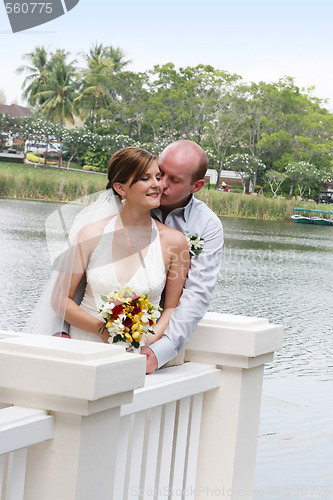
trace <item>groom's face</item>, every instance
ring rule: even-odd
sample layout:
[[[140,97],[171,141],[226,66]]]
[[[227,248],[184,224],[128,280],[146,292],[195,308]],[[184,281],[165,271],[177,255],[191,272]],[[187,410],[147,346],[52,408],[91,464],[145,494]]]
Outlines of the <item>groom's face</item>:
[[[165,206],[180,207],[185,205],[191,193],[198,191],[202,186],[199,187],[198,182],[193,182],[193,175],[196,169],[198,159],[192,157],[188,154],[182,154],[182,152],[176,149],[170,149],[164,154],[162,154],[159,165],[161,171],[163,192],[161,198],[161,205]]]

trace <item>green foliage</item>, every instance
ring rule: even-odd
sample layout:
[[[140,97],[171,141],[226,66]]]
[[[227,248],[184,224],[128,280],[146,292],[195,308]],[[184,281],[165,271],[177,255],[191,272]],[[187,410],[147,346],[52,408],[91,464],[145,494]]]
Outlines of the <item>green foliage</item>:
[[[266,167],[264,163],[259,159],[248,154],[235,154],[229,156],[225,162],[225,167],[229,169],[234,170],[240,173],[245,173],[248,177],[255,172],[259,170],[264,170]]]
[[[44,124],[43,131],[37,131],[37,126],[30,127],[28,118],[20,136],[33,139],[30,134],[55,138],[63,142],[69,162],[75,157],[101,170],[105,170],[105,158],[93,163],[84,159],[88,151],[97,151],[96,147],[104,148],[105,152],[110,155],[118,148],[134,145],[140,145],[159,153],[165,144],[177,139],[191,139],[199,143],[208,153],[210,167],[218,169],[231,168],[231,158],[238,154],[258,162],[251,170],[251,186],[264,182],[262,162],[267,169],[283,173],[286,165],[299,162],[306,162],[315,166],[319,172],[324,173],[332,162],[333,138],[333,115],[325,107],[325,102],[312,96],[313,89],[302,89],[296,86],[292,77],[285,77],[269,84],[264,82],[245,84],[240,76],[205,65],[177,69],[173,63],[157,65],[149,71],[137,73],[126,70],[128,62],[121,49],[96,43],[84,57],[85,66],[80,69],[75,61],[67,62],[69,54],[60,50],[50,52],[41,46],[24,56],[29,64],[18,69],[28,74],[24,84],[24,95],[37,112],[47,117],[49,125]],[[66,119],[74,120],[74,113],[84,120],[84,132],[67,132],[61,127],[51,129],[51,119],[63,125]],[[0,137],[5,130],[18,134],[16,123],[2,123],[0,116]],[[290,193],[297,180],[289,179]],[[281,191],[286,191],[287,182],[283,182]],[[310,187],[320,182],[318,178]]]
[[[266,169],[265,165],[260,159],[248,154],[239,154],[230,155],[225,162],[225,168],[236,171],[242,182],[243,188],[243,193],[245,193],[246,181],[251,178],[252,180],[252,185],[255,186],[258,174],[258,172]]]
[[[85,165],[90,165],[88,166],[93,167],[94,171],[105,172],[107,171],[107,166],[110,158],[110,154],[104,149],[102,147],[98,147],[94,150],[89,150],[85,156]]]
[[[324,182],[326,178],[326,173],[320,170],[314,165],[307,162],[302,161],[298,162],[289,163],[286,167],[286,173],[289,178],[294,182],[296,182],[299,190],[299,196],[302,197],[306,189],[309,188],[317,182]]]
[[[268,183],[270,187],[271,191],[276,198],[277,194],[277,193],[281,185],[285,180],[287,178],[287,174],[276,171],[272,169],[267,171],[265,175],[265,179]]]

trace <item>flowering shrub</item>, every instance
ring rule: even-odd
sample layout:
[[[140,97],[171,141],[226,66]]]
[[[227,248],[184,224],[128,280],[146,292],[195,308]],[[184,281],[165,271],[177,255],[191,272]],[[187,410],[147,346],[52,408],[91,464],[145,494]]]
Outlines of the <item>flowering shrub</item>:
[[[26,158],[29,161],[33,163],[38,163],[43,164],[44,162],[44,158],[43,156],[39,156],[32,153],[27,153]],[[52,165],[58,165],[58,161],[51,160],[47,159],[47,164]]]

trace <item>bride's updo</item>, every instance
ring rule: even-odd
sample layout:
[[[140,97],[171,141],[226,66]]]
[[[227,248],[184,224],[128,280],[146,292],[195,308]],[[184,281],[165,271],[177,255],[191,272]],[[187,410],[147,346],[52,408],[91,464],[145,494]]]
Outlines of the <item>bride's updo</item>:
[[[115,183],[125,184],[128,180],[132,178],[131,186],[135,183],[143,176],[150,165],[157,157],[151,153],[143,149],[135,147],[128,147],[118,151],[111,156],[107,170],[108,182],[106,189],[112,188],[115,194],[119,196],[113,187]]]

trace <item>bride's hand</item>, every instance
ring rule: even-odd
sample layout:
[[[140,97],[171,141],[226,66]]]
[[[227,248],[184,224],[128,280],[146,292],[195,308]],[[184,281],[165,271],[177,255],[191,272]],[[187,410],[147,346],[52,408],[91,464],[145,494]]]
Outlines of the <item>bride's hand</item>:
[[[104,328],[105,329],[102,329],[102,325],[103,327],[105,323],[101,321],[100,322],[100,329],[98,329],[97,334],[104,343],[109,343],[108,341],[110,337],[108,330]]]
[[[156,335],[152,334],[148,334],[144,346],[147,347],[152,344],[157,341]]]

